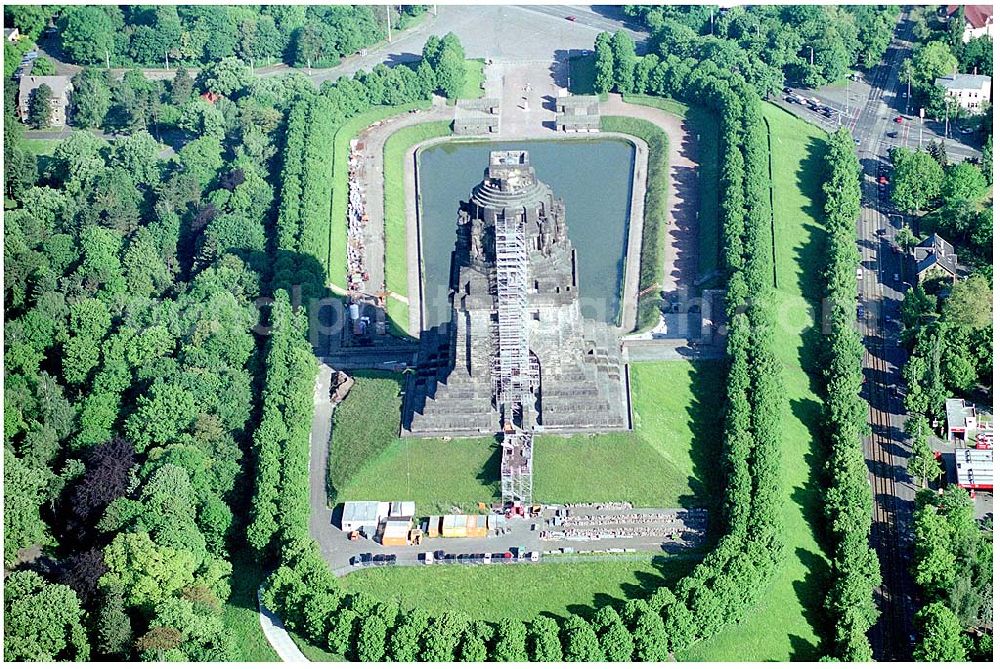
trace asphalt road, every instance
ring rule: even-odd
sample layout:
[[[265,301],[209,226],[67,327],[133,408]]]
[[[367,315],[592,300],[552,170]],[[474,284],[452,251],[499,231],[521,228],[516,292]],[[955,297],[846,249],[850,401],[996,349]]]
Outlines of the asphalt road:
[[[981,147],[973,140],[974,134],[963,134],[953,127],[949,129],[949,137],[944,136],[944,123],[928,118],[920,119],[917,111],[907,103],[907,85],[898,78],[898,65],[912,52],[911,26],[907,20],[897,25],[896,36],[883,62],[888,63],[890,58],[895,58],[896,67],[891,72],[885,67],[876,67],[859,81],[850,82],[845,86],[827,86],[815,90],[790,87],[791,93],[814,99],[832,110],[830,118],[806,105],[785,101],[785,92],[774,102],[802,118],[832,132],[842,125],[849,127],[855,139],[865,141],[873,137],[877,140],[878,151],[887,155],[888,150],[895,147],[917,148],[931,141],[943,141],[948,155],[953,162],[981,156]],[[877,103],[875,109],[869,108],[873,102]],[[889,137],[890,132],[895,133],[896,137]],[[893,120],[902,117],[898,124]]]

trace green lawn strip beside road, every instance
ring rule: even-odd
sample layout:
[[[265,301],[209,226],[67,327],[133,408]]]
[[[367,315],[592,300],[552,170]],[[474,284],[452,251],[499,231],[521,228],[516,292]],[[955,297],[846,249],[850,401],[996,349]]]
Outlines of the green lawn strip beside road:
[[[292,631],[288,631],[289,636],[308,661],[313,662],[346,662],[344,656],[336,654],[322,648],[313,645],[298,634]]]
[[[719,123],[717,114],[704,107],[687,105],[672,99],[643,95],[626,95],[622,98],[628,103],[654,107],[683,118],[691,130],[696,134],[698,142],[698,153],[697,158],[699,182],[698,246],[698,272],[700,278],[718,268],[721,233],[718,222],[719,145],[718,141]]]
[[[669,171],[669,141],[667,135],[653,123],[640,119],[616,116],[601,116],[601,130],[607,132],[617,132],[631,135],[643,140],[649,148],[648,157],[644,213],[638,287],[640,293],[655,285],[662,283],[665,228],[668,214],[667,203]],[[655,290],[641,297],[638,305],[637,330],[647,330],[655,325],[659,316],[660,298],[659,291]]]
[[[387,290],[403,296],[408,295],[408,283],[406,241],[406,219],[404,193],[404,162],[407,151],[414,145],[429,139],[452,135],[451,121],[439,121],[419,124],[403,128],[391,135],[385,142],[383,155],[384,173],[385,259],[385,278]],[[408,326],[408,306],[390,298],[389,302],[397,302],[399,306],[390,304],[388,310],[391,321],[404,332]]]
[[[454,566],[371,568],[353,572],[344,578],[345,586],[352,591],[369,593],[381,601],[400,601],[405,608],[419,606],[435,614],[450,610],[462,612],[477,619],[495,621],[505,617],[526,620],[542,612],[564,617],[571,613],[586,614],[608,604],[622,605],[627,598],[644,598],[660,586],[673,584],[692,569],[702,557],[701,552],[667,557],[635,554],[623,556],[632,559],[589,561],[545,556],[541,563],[483,566]]]
[[[540,502],[629,501],[638,506],[694,506],[710,508],[719,491],[718,462],[720,447],[721,395],[724,384],[724,366],[716,361],[697,362],[671,361],[632,364],[631,372],[636,430],[629,432],[591,436],[541,436],[536,439],[534,476],[535,498]],[[362,424],[372,415],[389,416],[385,396],[379,400],[353,391],[337,411],[331,458],[331,472],[356,453],[366,464],[354,467],[349,483],[338,485],[337,500],[360,499],[403,499],[415,501],[420,515],[449,511],[454,505],[472,511],[477,503],[498,500],[499,451],[493,438],[467,439],[378,439],[371,443],[337,436],[338,431],[369,436],[376,431]],[[395,422],[385,430],[393,432],[399,427]],[[380,407],[378,415],[368,405]]]
[[[222,615],[223,624],[228,633],[234,640],[232,661],[245,662],[279,661],[279,657],[267,640],[260,625],[257,595],[257,590],[264,577],[260,564],[252,560],[247,549],[232,554],[233,573],[230,579],[231,593],[228,601],[223,604]]]
[[[336,286],[346,286],[347,248],[347,214],[348,206],[350,142],[363,130],[374,122],[409,112],[414,109],[427,109],[431,106],[429,100],[410,104],[394,106],[377,106],[345,122],[337,131],[334,141],[333,193],[332,219],[330,229],[330,261],[328,269],[328,280]]]
[[[778,282],[776,335],[781,341],[775,349],[782,364],[787,403],[781,428],[785,501],[782,518],[787,552],[759,606],[741,625],[725,629],[712,639],[689,648],[677,658],[686,661],[717,661],[739,659],[747,661],[817,660],[822,654],[819,631],[825,623],[823,605],[828,578],[828,561],[816,538],[823,526],[821,475],[823,450],[819,440],[821,405],[816,383],[806,370],[816,373],[819,333],[810,310],[818,314],[821,285],[816,279],[822,271],[825,233],[822,224],[823,131],[767,104],[763,108],[771,133],[775,230]]]
[[[328,499],[337,499],[337,491],[346,485],[371,460],[377,457],[398,435],[401,404],[402,375],[375,371],[354,374],[354,384],[347,397],[334,411],[327,476]]]

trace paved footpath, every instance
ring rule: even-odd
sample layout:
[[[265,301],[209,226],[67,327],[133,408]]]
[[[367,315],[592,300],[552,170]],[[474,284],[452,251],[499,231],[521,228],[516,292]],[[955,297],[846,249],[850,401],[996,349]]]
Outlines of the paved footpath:
[[[262,602],[262,588],[258,593],[259,617],[261,627],[269,643],[283,662],[305,663],[309,661],[293,641],[276,614],[270,611]]]

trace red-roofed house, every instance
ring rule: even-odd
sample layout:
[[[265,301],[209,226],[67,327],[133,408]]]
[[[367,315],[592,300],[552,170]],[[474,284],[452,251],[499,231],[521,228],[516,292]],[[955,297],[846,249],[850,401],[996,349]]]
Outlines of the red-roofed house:
[[[216,93],[211,91],[210,90],[200,96],[204,100],[205,100],[211,104],[213,104],[219,100],[222,96]]]
[[[963,10],[965,25],[963,35],[963,42],[967,43],[971,40],[983,36],[992,36],[993,30],[993,5],[948,5],[946,11],[948,16],[955,18],[955,14],[960,6]]]

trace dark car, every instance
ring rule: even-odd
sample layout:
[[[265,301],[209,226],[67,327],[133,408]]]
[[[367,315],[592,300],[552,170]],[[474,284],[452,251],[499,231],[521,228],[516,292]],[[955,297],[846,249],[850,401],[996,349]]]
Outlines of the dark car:
[[[353,556],[351,560],[351,564],[362,564],[360,565],[368,564],[372,562],[372,553],[365,553],[355,556]]]
[[[828,118],[832,118],[833,113],[831,110],[827,109],[822,112],[825,117]]]
[[[465,562],[470,561],[472,557],[471,554],[459,554],[457,558],[458,562]]]
[[[784,98],[785,101],[789,103],[795,103],[797,104],[798,102],[796,98],[790,95],[786,95]]]
[[[792,93],[792,89],[789,87],[785,87],[781,90],[783,90],[783,93],[788,94]]]
[[[894,138],[898,137],[898,131],[890,131],[886,133],[888,138]]]
[[[569,21],[574,22],[576,21],[576,17],[571,15],[570,16],[566,16],[565,19]]]
[[[442,560],[446,558],[446,554],[445,551],[441,550],[436,550],[433,554],[433,558],[436,560]]]
[[[860,304],[857,308],[857,317],[859,320],[864,319],[865,315],[865,308],[862,306]]]

